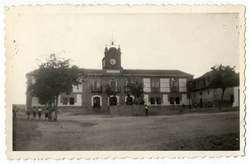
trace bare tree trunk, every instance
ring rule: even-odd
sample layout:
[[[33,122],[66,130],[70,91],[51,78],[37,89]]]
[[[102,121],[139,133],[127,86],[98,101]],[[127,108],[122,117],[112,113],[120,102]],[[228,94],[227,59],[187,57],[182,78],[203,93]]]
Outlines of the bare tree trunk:
[[[56,100],[55,107],[55,121],[57,121],[57,117],[58,109],[58,98],[59,96],[57,94],[56,98],[55,102]]]
[[[51,97],[50,97],[48,106],[49,108],[49,112],[48,115],[49,113],[48,117],[49,115],[49,120],[51,120],[52,108],[52,104]]]
[[[225,89],[222,89],[221,102],[220,100],[219,110],[221,110],[223,102],[223,100]]]
[[[56,106],[56,98],[54,94],[53,97],[53,109],[55,113],[53,114],[55,114],[53,120],[51,121],[56,121],[56,109],[57,111]]]

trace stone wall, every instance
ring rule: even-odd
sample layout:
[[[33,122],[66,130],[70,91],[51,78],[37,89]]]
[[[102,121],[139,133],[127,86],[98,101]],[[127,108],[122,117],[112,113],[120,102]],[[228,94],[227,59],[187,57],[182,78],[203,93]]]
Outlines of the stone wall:
[[[116,106],[110,106],[110,115],[128,116],[140,116],[144,115],[144,105],[118,105]]]

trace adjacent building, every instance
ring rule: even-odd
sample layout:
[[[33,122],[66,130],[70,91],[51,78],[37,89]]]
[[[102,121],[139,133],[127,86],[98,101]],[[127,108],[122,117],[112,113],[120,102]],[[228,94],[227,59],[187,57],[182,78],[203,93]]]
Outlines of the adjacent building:
[[[192,101],[192,105],[195,106],[195,103],[198,108],[211,107],[219,106],[220,100],[221,100],[222,90],[221,88],[217,88],[217,89],[210,87],[209,78],[209,77],[211,74],[211,72],[208,72],[206,73],[200,77],[194,79],[190,81],[189,80],[190,95]],[[238,86],[236,87],[226,88],[223,98],[223,106],[231,106],[235,107],[239,106],[239,87]]]
[[[190,91],[187,83],[193,79],[193,75],[177,70],[165,70],[125,69],[122,66],[121,56],[122,52],[120,46],[116,47],[114,40],[111,40],[110,47],[105,46],[104,56],[101,61],[102,65],[102,69],[81,69],[83,76],[81,85],[73,87],[73,92],[68,95],[65,93],[60,94],[58,105],[62,107],[77,107],[88,110],[98,109],[99,110],[106,110],[111,105],[116,105],[125,104],[128,100],[128,82],[134,82],[143,83],[144,97],[144,103],[150,106],[163,106],[180,105],[184,104],[188,105],[192,103],[190,97]],[[27,90],[27,99],[26,106],[37,106],[41,105],[38,98],[31,96]],[[117,95],[108,97],[105,91],[107,83]],[[32,78],[34,82],[32,75],[36,72],[31,72],[26,75],[28,85],[32,83]],[[129,101],[134,98],[132,95]]]

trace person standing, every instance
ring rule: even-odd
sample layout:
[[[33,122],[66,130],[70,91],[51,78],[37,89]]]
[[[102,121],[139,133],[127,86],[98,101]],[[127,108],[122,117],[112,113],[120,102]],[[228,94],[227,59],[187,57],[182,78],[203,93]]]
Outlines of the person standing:
[[[33,107],[33,119],[36,119],[36,107]]]
[[[184,103],[183,102],[182,109],[184,112],[186,109],[186,107]]]
[[[30,115],[30,108],[28,106],[27,111],[27,121],[29,119]]]
[[[149,106],[145,105],[145,115],[148,116],[148,107]]]
[[[39,121],[41,119],[42,111],[41,107],[39,105],[38,111]]]
[[[51,118],[53,122],[54,120],[55,122],[55,110],[52,110]]]
[[[49,121],[49,112],[48,107],[45,112],[45,122],[47,117]]]

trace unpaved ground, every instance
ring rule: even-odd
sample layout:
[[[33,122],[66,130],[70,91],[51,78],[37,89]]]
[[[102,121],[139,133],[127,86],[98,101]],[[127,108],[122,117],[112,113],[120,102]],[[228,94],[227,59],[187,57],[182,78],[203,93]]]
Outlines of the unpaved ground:
[[[37,124],[37,129],[38,135],[21,142],[25,142],[19,150],[59,151],[68,150],[179,150],[183,149],[188,150],[211,150],[211,145],[214,150],[240,149],[237,145],[239,129],[239,112],[225,112],[223,113],[199,114],[195,113],[175,116],[160,116],[138,117],[123,117],[104,115],[84,115],[82,114],[74,115],[70,113],[64,113],[59,115],[58,122],[46,122],[42,120],[33,121],[29,120],[25,120],[24,116],[17,116],[22,120],[32,124]],[[230,142],[235,141],[237,143],[229,148],[222,144],[227,145],[229,144],[224,142]],[[209,141],[210,136],[210,140],[221,139],[221,140],[213,142]],[[194,146],[197,145],[202,145],[201,142],[205,146]],[[227,139],[219,136],[226,136]]]

